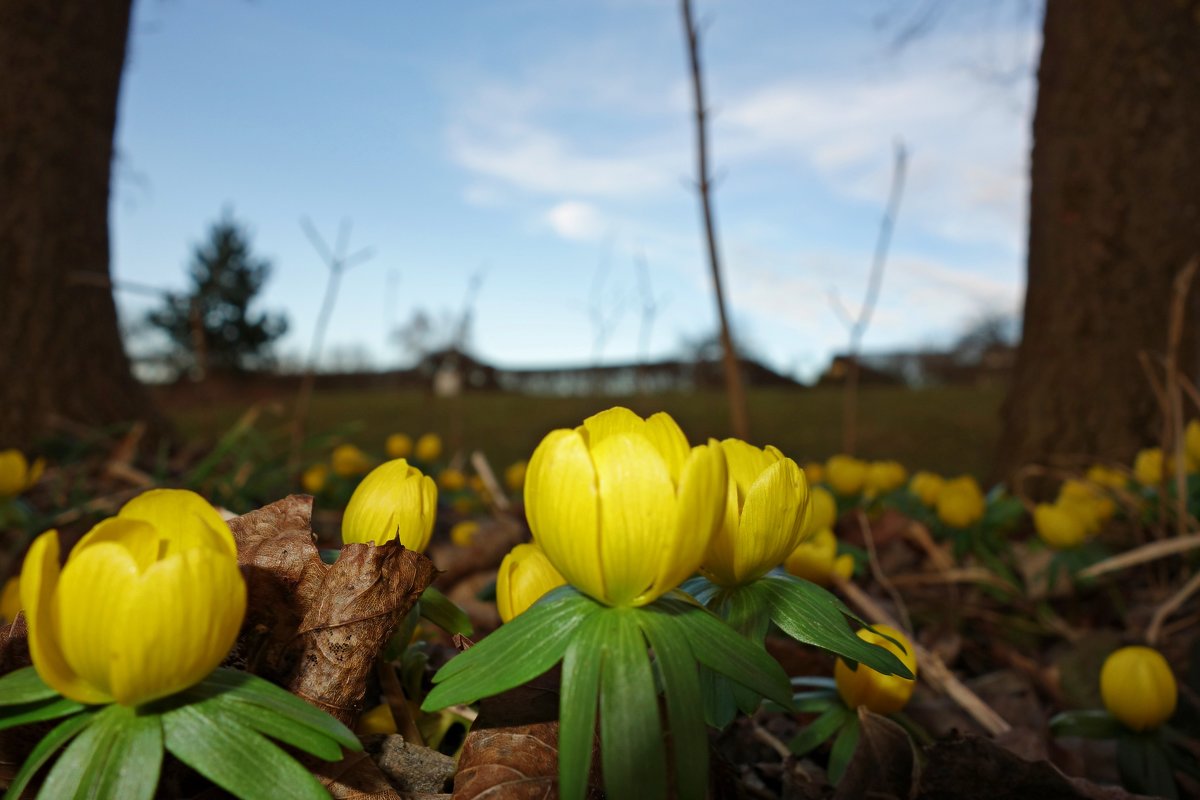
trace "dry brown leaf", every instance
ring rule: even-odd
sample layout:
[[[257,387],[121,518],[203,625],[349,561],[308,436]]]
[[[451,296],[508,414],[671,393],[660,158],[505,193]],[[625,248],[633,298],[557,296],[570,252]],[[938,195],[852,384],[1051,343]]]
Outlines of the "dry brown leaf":
[[[834,800],[852,800],[867,797],[907,799],[914,796],[919,779],[920,769],[913,744],[907,732],[894,722],[861,706],[858,710],[860,729],[860,736],[854,753],[837,788]]]

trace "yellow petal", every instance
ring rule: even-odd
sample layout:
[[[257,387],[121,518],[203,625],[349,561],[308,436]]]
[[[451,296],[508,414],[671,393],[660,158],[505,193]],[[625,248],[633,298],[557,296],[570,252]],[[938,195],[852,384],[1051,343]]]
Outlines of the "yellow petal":
[[[0,624],[12,623],[21,610],[20,589],[19,577],[13,576],[6,581],[0,589]]]
[[[66,697],[88,704],[109,702],[113,698],[79,676],[68,664],[59,643],[55,608],[57,591],[60,581],[58,532],[51,530],[40,535],[31,545],[24,561],[20,579],[21,603],[25,611],[30,652],[36,671],[43,681]]]
[[[803,473],[797,464],[789,458],[772,464],[755,480],[748,493],[741,513],[741,528],[735,554],[735,574],[739,584],[754,580],[780,564],[800,543],[804,537],[809,516],[807,484]]]
[[[645,435],[645,421],[639,416],[627,408],[618,406],[598,413],[585,419],[578,430],[583,434],[590,449],[607,437],[618,434],[628,434]]]
[[[565,579],[552,565],[538,546],[534,544],[522,544],[515,547],[504,559],[498,572],[496,587],[498,611],[503,621],[507,622],[522,613],[548,592],[566,583]]]
[[[7,449],[0,452],[0,496],[16,496],[24,490],[27,472],[27,462],[25,456],[17,449]]]
[[[843,579],[848,579],[853,575],[854,567],[854,560],[853,556],[847,553],[837,557],[833,565],[833,573],[839,576]]]
[[[112,637],[111,688],[115,700],[133,706],[175,693],[202,680],[220,664],[235,642],[246,607],[246,589],[235,559],[209,550],[189,549],[159,562],[121,588],[124,600]]]
[[[199,548],[215,550],[236,558],[237,553],[235,541],[227,523],[209,502],[193,491],[175,489],[156,489],[142,493],[124,505],[117,516],[122,518],[143,520],[153,525],[167,544],[160,557],[186,549]]]
[[[26,482],[26,488],[32,487],[39,481],[45,470],[45,460],[42,458],[37,458],[30,467]]]
[[[160,534],[151,524],[142,520],[117,516],[105,519],[98,523],[80,539],[68,556],[68,563],[90,547],[105,542],[118,544],[128,551],[141,571],[146,569],[159,558],[161,549]]]
[[[73,555],[62,571],[57,591],[56,619],[58,640],[67,663],[77,675],[103,693],[116,697],[111,680],[111,672],[117,661],[128,656],[119,645],[119,639],[127,628],[144,624],[145,618],[169,599],[165,597],[154,597],[147,608],[136,609],[136,616],[130,617],[128,610],[129,594],[139,575],[138,566],[130,552],[116,542],[98,542]]]
[[[727,479],[725,507],[721,524],[709,543],[702,565],[702,571],[714,582],[724,586],[733,586],[738,584],[735,567],[736,551],[740,528],[740,506],[736,482]]]
[[[779,451],[774,449],[763,450],[738,439],[727,439],[720,442],[725,453],[730,477],[738,486],[739,505],[744,503],[751,486],[768,467],[779,460]]]
[[[558,571],[575,587],[597,599],[605,599],[605,582],[600,563],[599,496],[595,469],[582,433],[576,430],[559,429],[548,434],[538,446],[528,464],[525,486],[525,505],[527,517],[534,539]]]
[[[659,412],[646,419],[644,427],[644,434],[661,454],[666,462],[673,481],[678,484],[684,464],[689,456],[691,448],[685,435],[673,418],[664,412]]]
[[[421,551],[427,546],[436,514],[437,488],[433,481],[403,459],[395,459],[376,467],[359,483],[346,507],[342,525],[342,539],[346,543],[386,542],[396,538],[407,548]]]

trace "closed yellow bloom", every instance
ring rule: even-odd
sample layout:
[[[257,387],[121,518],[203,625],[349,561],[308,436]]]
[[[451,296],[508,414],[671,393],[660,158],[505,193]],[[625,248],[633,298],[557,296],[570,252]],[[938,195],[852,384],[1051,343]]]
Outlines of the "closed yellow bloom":
[[[427,433],[419,437],[415,445],[415,459],[419,461],[428,463],[436,460],[441,456],[443,449],[441,437],[434,433]]]
[[[453,543],[459,546],[465,547],[471,544],[480,527],[478,523],[472,520],[465,520],[457,523],[451,528],[450,537]]]
[[[1150,448],[1139,451],[1134,461],[1133,470],[1135,480],[1144,486],[1157,486],[1162,483],[1164,472],[1164,456],[1161,448]]]
[[[461,491],[466,485],[466,477],[459,469],[449,468],[438,474],[438,483],[439,487],[447,491]]]
[[[823,487],[810,485],[809,496],[809,503],[811,511],[809,522],[806,531],[810,536],[822,530],[833,528],[838,518],[836,501],[833,495]]]
[[[359,448],[351,444],[344,444],[335,448],[331,455],[331,465],[334,473],[342,477],[352,477],[363,474],[369,471],[371,467],[370,458]]]
[[[396,459],[384,463],[370,472],[356,488],[346,508],[342,524],[342,538],[345,543],[360,543],[373,542],[378,545],[397,538],[404,547],[420,552],[426,548],[431,536],[437,508],[437,488],[433,481],[403,459]]]
[[[874,713],[885,715],[899,711],[907,704],[916,686],[916,681],[893,675],[884,675],[860,663],[855,670],[839,657],[835,667],[835,680],[838,692],[846,706],[852,709],[864,706]],[[897,656],[915,677],[918,673],[915,652],[911,643],[902,633],[888,626],[876,624],[875,630],[894,638],[903,645],[903,649],[887,639],[864,628],[857,632],[858,637],[868,642],[882,646]]]
[[[809,532],[809,492],[804,474],[797,464],[772,445],[762,449],[737,439],[726,439],[718,444],[725,456],[728,478],[724,520],[716,535],[712,538],[700,570],[714,582],[727,587],[742,585],[755,580],[783,562]]]
[[[384,703],[364,712],[360,715],[354,732],[361,736],[376,734],[393,735],[399,732],[389,705]]]
[[[835,575],[847,579],[853,574],[854,562],[850,554],[837,555],[837,541],[832,531],[826,528],[820,530],[810,538],[799,545],[787,558],[784,565],[789,573],[799,578],[824,586],[830,585]]]
[[[528,464],[527,460],[520,460],[508,466],[505,470],[504,474],[505,484],[510,491],[516,492],[521,490],[524,486]]]
[[[945,524],[957,528],[967,528],[981,520],[986,510],[986,500],[976,480],[970,476],[962,476],[945,482],[938,496],[936,510],[939,517]]]
[[[21,609],[19,582],[19,577],[13,576],[6,581],[0,591],[0,624],[12,623]]]
[[[803,467],[806,478],[810,486],[823,482],[825,478],[825,466],[819,462],[808,462]]]
[[[1033,514],[1035,529],[1039,537],[1050,547],[1059,550],[1075,548],[1086,539],[1089,533],[1089,520],[1081,514],[1077,507],[1057,503],[1053,505],[1045,504],[1037,504]]]
[[[44,470],[44,459],[38,458],[30,465],[23,453],[15,449],[7,449],[0,452],[0,497],[10,497],[17,496],[33,486],[40,478]]]
[[[325,464],[314,464],[304,470],[301,476],[301,482],[302,486],[307,493],[315,495],[320,493],[327,484],[329,469]]]
[[[868,465],[865,481],[865,491],[872,496],[876,496],[894,491],[904,485],[908,477],[906,468],[897,461],[875,461]]]
[[[385,445],[385,449],[387,454],[390,459],[407,458],[412,454],[413,448],[413,441],[409,435],[402,433],[393,433],[386,438]]]
[[[579,428],[554,430],[538,445],[529,464],[525,488],[526,513],[534,538],[554,566],[574,587],[611,606],[643,606],[675,587],[699,568],[710,542],[723,521],[727,492],[727,473],[723,451],[717,443],[691,448],[675,421],[663,412],[644,420],[627,409],[617,407],[588,418]]]
[[[1071,508],[1085,523],[1089,533],[1098,533],[1103,524],[1115,514],[1116,504],[1101,488],[1084,481],[1069,479],[1061,485],[1057,501],[1058,505]]]
[[[236,640],[246,607],[246,588],[238,567],[235,542],[227,524],[210,504],[191,491],[162,489],[145,492],[127,503],[116,516],[100,522],[75,545],[64,567],[60,569],[58,532],[49,530],[34,541],[24,561],[19,589],[29,628],[29,646],[34,665],[41,679],[65,697],[87,704],[116,702],[132,706],[174,694],[204,679],[221,663]]]
[[[920,471],[914,475],[909,485],[910,490],[920,501],[924,505],[931,508],[936,506],[938,498],[945,483],[944,479],[938,474],[926,471]]]
[[[1185,436],[1185,452],[1189,468],[1189,472],[1195,472],[1200,465],[1200,419],[1194,419],[1186,425]]]
[[[1089,482],[1108,489],[1121,490],[1126,488],[1128,480],[1125,474],[1119,470],[1098,464],[1089,468],[1086,474],[1086,478]]]
[[[1153,648],[1139,646],[1123,647],[1109,655],[1101,669],[1100,688],[1104,705],[1111,714],[1134,731],[1143,731],[1156,728],[1169,719],[1175,710],[1177,699],[1177,685],[1171,669],[1165,658]]]
[[[835,455],[828,460],[825,467],[825,473],[826,481],[837,494],[844,496],[856,495],[862,491],[866,481],[868,466],[864,461],[845,455]]]
[[[525,611],[549,591],[566,584],[566,580],[554,567],[541,549],[535,544],[528,543],[515,546],[504,559],[499,569],[496,584],[497,609],[502,620],[508,622]]]

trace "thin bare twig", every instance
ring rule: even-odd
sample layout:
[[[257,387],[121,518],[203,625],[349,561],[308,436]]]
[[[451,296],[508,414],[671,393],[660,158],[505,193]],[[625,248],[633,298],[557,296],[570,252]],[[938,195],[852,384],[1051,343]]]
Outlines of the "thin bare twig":
[[[476,473],[482,481],[496,509],[502,512],[511,512],[512,504],[498,480],[488,460],[482,451],[476,450],[471,453],[470,461]]]
[[[879,561],[872,530],[865,512],[860,509],[855,512],[866,547],[868,558],[868,565],[874,578],[889,595],[902,619],[904,630],[913,630],[911,618],[906,605],[901,595],[888,577],[883,571]]]
[[[1098,562],[1079,572],[1078,577],[1082,579],[1089,579],[1160,559],[1172,555],[1200,548],[1200,534],[1193,535],[1151,542],[1134,549]]]
[[[1158,645],[1163,626],[1166,620],[1174,613],[1194,594],[1200,590],[1200,573],[1197,573],[1182,587],[1155,610],[1146,633],[1146,642],[1153,647]]]

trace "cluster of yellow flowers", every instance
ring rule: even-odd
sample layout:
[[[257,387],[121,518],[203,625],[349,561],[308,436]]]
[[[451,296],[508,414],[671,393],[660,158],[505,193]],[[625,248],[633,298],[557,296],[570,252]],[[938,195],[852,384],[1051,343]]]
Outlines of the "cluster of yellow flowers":
[[[1088,471],[1086,480],[1070,479],[1063,481],[1054,504],[1038,503],[1033,512],[1035,530],[1040,538],[1051,548],[1061,550],[1074,548],[1099,532],[1115,513],[1117,504],[1108,493],[1109,489],[1124,485],[1124,478],[1121,474],[1096,465]]]
[[[352,444],[346,443],[335,447],[330,456],[329,463],[316,463],[305,469],[301,475],[301,485],[308,494],[318,494],[324,490],[331,474],[343,478],[352,478],[366,474],[376,462],[360,448]],[[386,438],[385,451],[390,459],[405,459],[411,456],[421,463],[428,464],[438,459],[444,450],[441,437],[434,433],[424,434],[414,442],[407,434],[395,433]]]
[[[1161,447],[1142,449],[1136,456],[1132,468],[1134,479],[1144,487],[1158,487],[1175,472],[1175,459],[1164,454]],[[1185,430],[1183,453],[1185,471],[1190,474],[1200,471],[1200,420],[1191,420]]]
[[[790,574],[824,586],[830,584],[836,576],[846,580],[853,573],[854,559],[850,554],[837,555],[837,540],[833,530],[837,517],[836,500],[828,490],[819,486],[813,486],[810,490],[811,515],[807,538],[799,544],[785,560],[785,567]],[[806,475],[810,474],[806,466]]]

